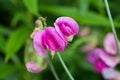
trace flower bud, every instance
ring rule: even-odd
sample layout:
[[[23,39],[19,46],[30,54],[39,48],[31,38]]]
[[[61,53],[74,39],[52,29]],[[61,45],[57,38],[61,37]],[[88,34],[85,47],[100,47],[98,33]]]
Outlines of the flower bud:
[[[36,73],[40,72],[46,68],[47,64],[46,60],[42,57],[38,55],[39,54],[35,52],[32,45],[32,41],[30,40],[28,40],[26,46],[25,50],[25,54],[24,58],[26,67],[29,72]]]
[[[43,25],[41,20],[39,19],[38,18],[35,22],[35,30],[38,30],[43,29]]]
[[[36,62],[27,62],[26,65],[26,67],[29,72],[36,73],[41,72],[43,70],[41,66],[37,65]]]

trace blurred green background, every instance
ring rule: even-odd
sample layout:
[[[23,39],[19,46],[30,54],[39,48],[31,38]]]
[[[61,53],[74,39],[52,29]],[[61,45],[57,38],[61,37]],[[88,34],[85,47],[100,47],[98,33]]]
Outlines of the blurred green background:
[[[103,0],[0,0],[0,80],[55,80],[49,67],[48,67],[44,70],[41,72],[36,74],[30,73],[26,70],[24,59],[26,44],[26,42],[30,39],[29,36],[32,32],[34,28],[34,24],[36,19],[40,16],[46,17],[47,19],[47,25],[49,25],[53,26],[53,24],[57,17],[64,16],[68,16],[74,18],[79,24],[81,33],[80,33],[76,36],[75,37],[73,41],[69,43],[68,47],[66,48],[64,52],[61,52],[61,57],[62,55],[63,59],[68,67],[73,76],[74,76],[75,80],[103,80],[102,75],[94,71],[93,67],[91,64],[90,65],[86,59],[86,55],[88,52],[85,47],[85,50],[82,50],[82,48],[85,44],[93,43],[89,45],[88,44],[88,48],[92,46],[94,44],[93,48],[97,46],[98,47],[102,47],[103,45],[103,41],[104,37],[107,32],[111,32],[111,29],[109,21],[107,17],[105,8]],[[119,32],[120,34],[120,11],[119,6],[120,0],[109,0],[110,9],[114,20],[116,31],[117,29],[118,38],[120,37]],[[69,78],[65,72],[59,61],[57,56],[55,54],[55,56],[52,60],[52,61],[61,80],[69,80]],[[83,31],[86,27],[88,29],[84,31]]]

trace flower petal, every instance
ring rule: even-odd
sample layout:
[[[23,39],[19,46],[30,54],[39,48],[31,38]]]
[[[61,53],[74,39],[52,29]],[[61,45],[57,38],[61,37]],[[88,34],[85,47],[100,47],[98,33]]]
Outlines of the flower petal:
[[[104,52],[106,51],[100,48],[97,48],[95,49],[88,54],[87,58],[90,63],[92,63],[97,71],[100,72],[105,68],[112,67],[112,68],[116,66],[117,65],[119,61],[118,57],[114,57],[110,55],[106,52]]]
[[[96,48],[90,52],[87,57],[88,61],[93,64],[95,69],[97,72],[101,72],[104,68],[108,67],[108,66],[100,57],[101,54],[105,54],[104,50],[100,48]]]
[[[100,59],[104,61],[104,63],[108,65],[110,67],[114,67],[118,64],[119,60],[117,57],[114,57],[105,52],[106,53],[100,54]]]
[[[87,60],[93,64],[97,63],[98,59],[99,59],[99,55],[103,53],[103,50],[100,48],[96,48],[93,50],[89,53],[88,52],[87,59]]]
[[[56,28],[57,26],[57,31],[60,32],[60,30],[62,34],[66,36],[75,35],[79,32],[79,27],[76,21],[73,19],[69,17],[61,17],[57,18],[57,19],[54,24],[55,26]],[[58,29],[59,29],[59,30],[58,31]]]
[[[120,73],[112,68],[105,68],[102,72],[102,74],[105,80],[120,80]]]
[[[55,27],[56,30],[60,37],[61,37],[65,42],[67,46],[67,42],[65,37],[61,31],[60,30],[60,29],[56,23],[54,23]]]
[[[34,48],[36,51],[36,52],[40,54],[40,56],[44,56],[45,54],[45,50],[43,44],[43,39],[42,41],[43,34],[46,32],[43,30],[39,30],[35,35],[33,40],[33,44]]]
[[[45,30],[46,35],[46,39],[47,43],[51,49],[55,51],[59,49],[59,50],[63,51],[66,45],[66,43],[59,35],[55,29],[55,28],[49,26],[49,28],[48,26]]]
[[[108,67],[104,62],[104,60],[103,62],[100,58],[98,61],[94,66],[96,70],[96,71],[101,72],[103,71],[103,69]]]
[[[112,55],[116,55],[117,53],[117,49],[114,37],[113,33],[109,33],[105,36],[104,43],[104,48],[106,51],[107,52]]]

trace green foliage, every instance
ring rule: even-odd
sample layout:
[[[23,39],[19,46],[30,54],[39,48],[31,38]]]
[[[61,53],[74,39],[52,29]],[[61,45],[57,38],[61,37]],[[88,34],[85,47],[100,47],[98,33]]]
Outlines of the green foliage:
[[[30,33],[28,28],[24,26],[19,28],[14,32],[13,32],[7,42],[6,48],[5,52],[6,50],[6,61],[14,54],[20,49],[25,42],[29,36]],[[21,36],[21,34],[22,34],[22,35]]]
[[[17,24],[18,23],[21,21],[24,21],[22,22],[27,23],[26,18],[25,20],[26,15],[24,13],[20,12],[16,12],[11,21],[11,26],[15,27]]]
[[[0,75],[0,79],[5,77],[9,74],[16,70],[15,66],[14,66],[10,64],[0,64],[0,73],[1,71]]]
[[[104,16],[98,14],[94,12],[89,11],[89,12],[84,13],[84,14],[85,15],[81,14],[78,13],[80,12],[81,13],[83,13],[79,11],[79,12],[77,11],[79,10],[77,8],[73,7],[69,7],[55,6],[41,6],[41,10],[45,11],[49,13],[51,13],[55,15],[62,16],[62,15],[66,16],[70,16],[74,18],[79,22],[82,24],[87,24],[97,26],[102,26],[107,27],[105,26],[109,27],[110,25],[109,20]],[[119,23],[117,22],[115,22],[116,27],[119,27]]]
[[[54,22],[56,18],[60,16],[68,16],[74,18],[79,23],[80,27],[80,31],[81,31],[87,26],[90,30],[88,36],[82,37],[78,37],[79,35],[76,36],[72,42],[68,43],[68,46],[66,47],[64,52],[60,52],[62,57],[69,69],[72,74],[75,78],[75,80],[87,80],[89,77],[89,80],[103,80],[100,74],[96,73],[92,65],[88,63],[87,59],[86,61],[86,56],[88,52],[83,52],[81,51],[81,47],[92,40],[96,35],[98,39],[97,47],[103,47],[103,41],[104,37],[107,32],[111,32],[110,23],[106,14],[105,8],[103,0],[49,0],[51,1],[45,0],[0,0],[0,52],[0,80],[55,80],[49,68],[49,67],[37,74],[32,74],[26,71],[24,57],[25,54],[27,57],[27,52],[31,51],[31,48],[29,51],[27,47],[25,46],[31,47],[31,44],[30,46],[25,43],[30,39],[29,37],[32,32],[33,28],[34,30],[35,20],[41,15],[44,17],[46,17],[47,23],[48,26],[52,24],[53,26],[53,20]],[[116,30],[118,35],[120,32],[120,14],[119,6],[120,0],[109,0],[110,7],[111,11],[114,21]],[[59,61],[57,55],[56,57],[56,53],[54,57],[52,60],[55,67],[61,80],[67,80],[68,78],[65,73]],[[119,64],[118,66],[117,65],[119,71]]]
[[[23,0],[23,2],[27,9],[32,13],[37,16],[39,16],[38,9],[38,0]]]
[[[4,26],[0,25],[0,35],[10,35],[11,34],[11,30],[10,30]]]
[[[0,47],[0,51],[4,52],[5,50],[6,41],[5,41],[4,37],[0,36],[0,44],[1,42]]]
[[[84,15],[89,9],[88,9],[90,5],[90,2],[92,1],[88,0],[79,0],[79,8],[80,14]]]

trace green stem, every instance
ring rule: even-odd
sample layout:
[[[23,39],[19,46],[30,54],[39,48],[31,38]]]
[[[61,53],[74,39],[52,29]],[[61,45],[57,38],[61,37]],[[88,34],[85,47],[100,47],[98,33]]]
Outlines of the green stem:
[[[63,60],[62,59],[61,55],[60,55],[58,51],[57,54],[63,67],[71,80],[74,80],[73,76],[71,74],[65,64]]]
[[[120,52],[118,40],[116,32],[113,21],[110,11],[109,7],[108,2],[107,0],[104,0],[106,9],[110,22],[113,34],[114,34],[115,41],[117,46],[117,49],[120,56]]]
[[[48,63],[53,74],[56,80],[60,80],[58,76],[52,63],[48,55],[46,55],[47,57]]]

